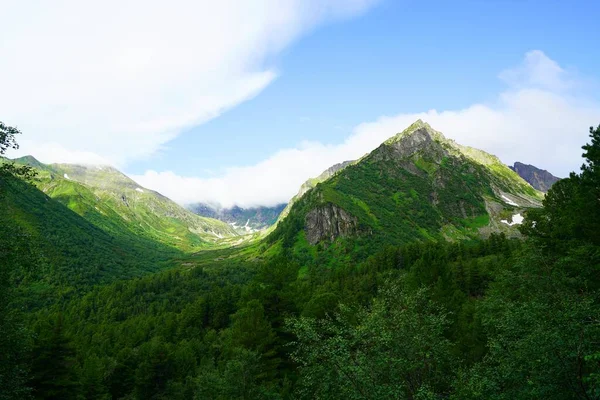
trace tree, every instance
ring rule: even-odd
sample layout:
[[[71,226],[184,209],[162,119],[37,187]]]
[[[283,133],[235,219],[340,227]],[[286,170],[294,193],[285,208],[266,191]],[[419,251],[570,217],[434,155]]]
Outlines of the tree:
[[[75,353],[64,331],[64,319],[60,314],[45,323],[41,324],[33,351],[34,357],[31,370],[33,394],[36,399],[77,399],[79,388],[79,382],[75,372]]]
[[[591,143],[583,145],[585,161],[579,174],[571,173],[569,177],[556,183],[547,194],[541,210],[529,211],[522,231],[530,236],[530,241],[510,267],[499,272],[480,309],[482,321],[489,338],[487,345],[489,351],[483,361],[465,372],[457,382],[456,399],[503,399],[526,398],[562,399],[600,399],[600,359],[598,351],[600,340],[600,227],[600,125],[597,129],[590,128]]]
[[[14,270],[21,269],[31,262],[31,255],[28,249],[27,242],[21,231],[10,223],[10,217],[8,211],[3,208],[0,212],[0,225],[2,229],[0,236],[0,400],[28,398],[29,389],[26,383],[28,378],[28,365],[26,361],[26,353],[28,349],[28,333],[21,322],[21,314],[14,304],[15,297],[13,292],[12,277]],[[10,127],[0,121],[0,156],[4,154],[8,148],[19,148],[14,136],[21,133],[15,128]],[[4,192],[2,188],[6,174],[19,175],[26,177],[33,176],[29,167],[24,168],[16,167],[11,163],[0,164],[0,206],[4,207]]]
[[[292,357],[298,364],[300,372],[299,397],[304,398],[343,399],[427,399],[449,392],[452,367],[451,344],[444,336],[448,323],[445,313],[431,302],[426,289],[420,289],[413,293],[406,292],[398,285],[383,290],[370,308],[363,308],[356,311],[342,305],[336,317],[319,320],[303,317],[289,320],[289,327],[298,337]]]
[[[4,123],[0,121],[0,154],[4,155],[6,151],[10,148],[15,149],[19,148],[18,144],[16,141],[15,136],[21,134],[21,133],[17,128],[5,125]]]
[[[0,156],[4,155],[8,149],[18,149],[19,146],[15,138],[16,135],[20,135],[21,133],[17,128],[5,125],[4,123],[0,121]],[[13,162],[5,162],[0,165],[0,174],[10,174],[24,179],[29,180],[36,176],[36,172],[29,166],[18,166]]]
[[[29,346],[28,339],[29,335],[22,322],[21,314],[14,304],[15,298],[11,285],[11,272],[17,262],[22,263],[26,262],[27,253],[23,252],[19,258],[16,257],[16,251],[21,247],[17,241],[21,237],[16,233],[5,228],[0,236],[0,400],[23,399],[28,397],[29,391],[27,384],[29,367],[27,361],[27,354]],[[5,218],[3,212],[0,218]]]
[[[585,162],[582,166],[580,174],[571,173],[569,177],[558,182],[550,189],[544,200],[542,209],[529,212],[522,227],[522,232],[528,236],[537,239],[541,244],[549,249],[553,248],[560,251],[571,246],[573,241],[592,243],[600,246],[600,193],[600,125],[596,128],[590,128],[590,134],[591,142],[583,146]]]
[[[553,255],[545,255],[543,249],[528,245],[513,266],[499,273],[480,307],[480,315],[489,338],[487,344],[488,352],[483,361],[464,373],[457,385],[456,399],[513,399],[517,398],[564,399],[599,399],[600,393],[596,378],[600,372],[600,364],[595,357],[600,339],[600,297],[598,291],[593,288],[600,262],[598,250],[586,246],[558,259]],[[591,271],[596,271],[595,278],[590,279]],[[582,274],[571,274],[578,269]]]

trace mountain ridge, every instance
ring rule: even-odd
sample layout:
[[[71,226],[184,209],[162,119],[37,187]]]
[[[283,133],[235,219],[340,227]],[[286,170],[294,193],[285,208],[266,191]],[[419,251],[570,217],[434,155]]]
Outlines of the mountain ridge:
[[[216,245],[224,240],[236,238],[240,236],[232,227],[221,221],[199,216],[185,209],[158,192],[143,187],[115,168],[108,166],[90,166],[74,164],[42,164],[33,157],[30,156],[14,160],[14,162],[32,166],[39,174],[34,182],[37,187],[49,196],[58,200],[77,213],[98,226],[115,234],[125,235],[129,233],[154,239],[180,249],[195,250]]]
[[[204,203],[195,203],[187,206],[188,209],[198,215],[216,219],[227,223],[240,234],[245,234],[252,233],[266,229],[273,225],[277,220],[281,213],[288,204],[284,203],[274,206],[241,207],[237,206],[226,208],[215,207]]]
[[[492,232],[505,232],[511,235],[519,235],[514,225],[518,225],[524,211],[540,206],[543,196],[495,156],[480,150],[458,144],[419,119],[403,131],[391,137],[370,153],[317,184],[291,205],[288,217],[282,219],[271,235],[270,242],[285,238],[297,242],[299,232],[304,232],[309,243],[313,245],[327,239],[330,243],[339,237],[367,235],[377,235],[386,240],[407,240],[412,236],[430,239],[437,237],[455,239],[487,235]]]
[[[513,166],[508,166],[518,174],[534,188],[543,192],[547,192],[553,184],[560,180],[560,179],[546,170],[541,169],[529,164],[525,164],[520,162],[515,162]]]

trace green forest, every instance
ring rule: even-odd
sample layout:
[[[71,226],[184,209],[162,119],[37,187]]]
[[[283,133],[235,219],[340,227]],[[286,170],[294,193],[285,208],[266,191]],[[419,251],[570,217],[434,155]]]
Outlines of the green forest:
[[[540,208],[528,209],[518,237],[496,232],[480,239],[471,228],[489,222],[478,191],[489,192],[489,177],[474,167],[464,171],[453,160],[442,159],[438,172],[448,179],[436,208],[419,196],[419,186],[430,192],[428,181],[387,162],[389,170],[382,170],[371,158],[310,191],[268,237],[242,246],[186,253],[162,243],[105,232],[36,188],[33,169],[5,162],[0,170],[0,399],[428,399],[600,399],[600,126],[590,129],[589,142],[583,146],[582,169],[552,185]],[[310,206],[321,200],[336,202],[361,217],[357,230],[374,234],[336,238],[332,243],[308,244],[301,227]],[[0,125],[0,152],[17,145],[18,129]],[[464,230],[457,241],[427,232],[441,230],[449,221]],[[460,194],[471,212],[465,219],[453,199]],[[422,176],[432,169],[433,160],[421,159]],[[342,199],[330,186],[350,194]]]

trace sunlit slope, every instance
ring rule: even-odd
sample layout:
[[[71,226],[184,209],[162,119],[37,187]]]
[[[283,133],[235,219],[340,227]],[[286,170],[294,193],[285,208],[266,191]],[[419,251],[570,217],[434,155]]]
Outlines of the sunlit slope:
[[[0,229],[3,235],[9,235],[13,238],[9,242],[19,247],[8,251],[23,260],[28,260],[23,270],[14,272],[19,278],[19,285],[43,296],[48,290],[53,297],[96,284],[138,276],[161,269],[165,261],[182,254],[177,250],[153,240],[133,235],[114,235],[80,216],[60,202],[49,197],[34,186],[11,176],[0,176],[0,207],[2,214],[0,221]]]
[[[488,234],[495,231],[516,234],[516,223],[527,208],[540,206],[542,195],[494,156],[479,150],[459,145],[420,120],[402,132],[391,138],[360,160],[347,166],[310,190],[292,206],[288,216],[281,222],[269,238],[270,242],[282,241],[284,245],[291,246],[299,240],[312,244],[333,242],[339,237],[354,237],[375,242],[407,242],[417,239],[460,239]]]
[[[105,166],[86,166],[66,164],[43,165],[31,157],[15,160],[33,166],[40,172],[36,184],[47,195],[59,201],[95,225],[115,235],[126,235],[130,234],[154,240],[182,250],[193,251],[212,246],[221,239],[234,237],[238,234],[227,224],[217,220],[198,216],[180,206],[157,192],[144,188],[114,168]]]

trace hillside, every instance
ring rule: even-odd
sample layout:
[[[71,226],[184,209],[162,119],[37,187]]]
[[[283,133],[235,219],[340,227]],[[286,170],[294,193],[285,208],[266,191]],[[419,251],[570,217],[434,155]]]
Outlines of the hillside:
[[[173,247],[187,251],[197,250],[211,246],[223,239],[239,236],[234,229],[222,221],[198,216],[182,207],[159,193],[142,187],[116,169],[106,166],[89,166],[66,164],[45,165],[29,156],[14,160],[14,162],[32,166],[38,171],[38,178],[35,182],[36,186],[50,197],[59,201],[98,227],[114,235],[123,237],[131,234],[163,243]]]
[[[492,232],[504,232],[510,235],[518,235],[515,225],[521,222],[523,214],[528,208],[540,206],[543,195],[534,189],[496,157],[479,150],[459,145],[421,121],[417,121],[403,132],[389,139],[368,155],[342,169],[310,190],[292,205],[288,216],[278,226],[269,238],[271,242],[282,240],[287,247],[300,240],[312,244],[333,242],[339,237],[355,237],[374,242],[400,243],[417,239],[421,240],[443,238],[454,240],[488,235]]]
[[[0,229],[13,246],[19,246],[17,254],[20,260],[13,267],[29,258],[29,263],[16,272],[20,287],[28,292],[27,301],[34,303],[47,301],[56,296],[64,296],[73,291],[77,291],[95,284],[139,276],[162,269],[166,261],[181,254],[173,248],[151,240],[131,235],[127,236],[115,236],[88,221],[58,201],[49,197],[34,186],[14,177],[0,175],[0,207],[3,211],[0,221]]]

